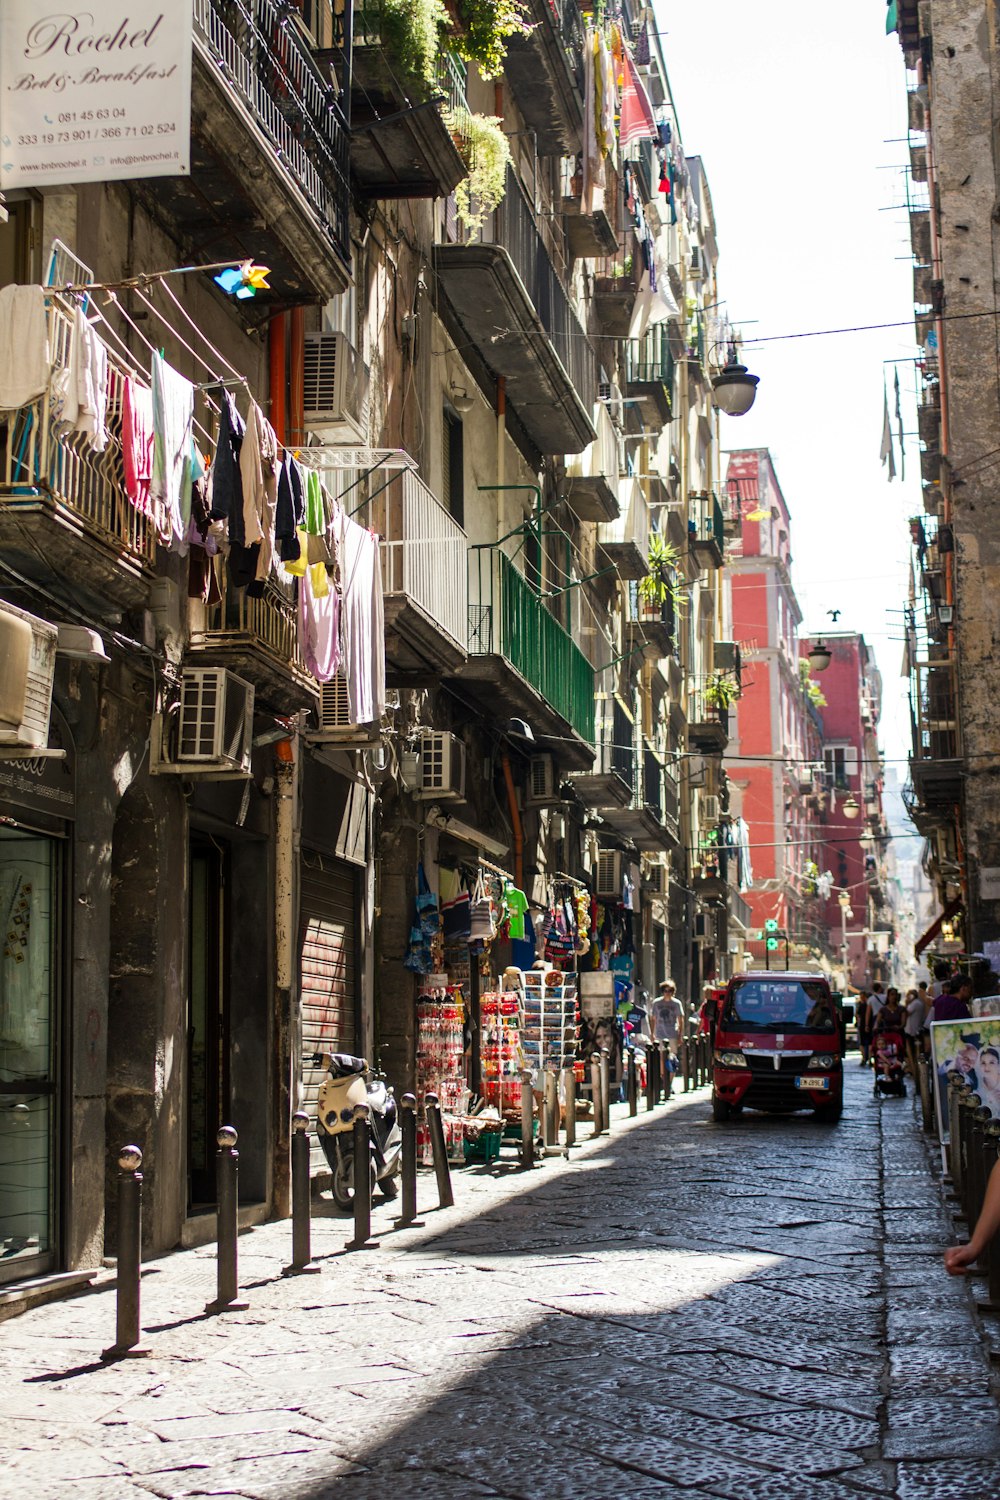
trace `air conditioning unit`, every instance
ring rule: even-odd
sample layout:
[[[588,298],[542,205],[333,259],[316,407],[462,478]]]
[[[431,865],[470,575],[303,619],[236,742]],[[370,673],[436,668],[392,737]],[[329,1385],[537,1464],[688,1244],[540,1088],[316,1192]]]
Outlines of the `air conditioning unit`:
[[[529,761],[529,773],[527,802],[532,805],[546,805],[559,801],[553,757],[547,754],[532,756]]]
[[[56,627],[6,603],[0,603],[0,746],[29,750],[42,749],[47,745],[58,632]]]
[[[150,771],[155,774],[171,773],[208,779],[244,778],[250,775],[253,734],[254,688],[251,684],[223,668],[186,668],[181,672],[177,709],[155,716],[151,743]]]
[[[598,851],[595,879],[595,894],[600,899],[620,901],[622,893],[622,855],[620,851],[603,849]]]
[[[619,426],[624,421],[624,399],[621,389],[615,382],[601,381],[598,385],[598,401],[607,407],[612,420]]]
[[[438,801],[446,799],[463,799],[465,794],[465,746],[454,734],[441,731],[426,731],[419,737],[418,748],[420,757],[417,796]]]
[[[701,821],[703,825],[709,824],[714,825],[718,823],[720,816],[720,798],[716,795],[702,793],[700,800]]]
[[[354,721],[351,714],[347,680],[339,674],[320,686],[320,696],[317,714],[319,729],[306,733],[307,742],[318,746],[335,745],[360,747],[378,744],[380,737],[380,723],[360,724]]]
[[[667,893],[668,874],[666,865],[660,861],[647,866],[645,873],[647,891],[654,896],[664,897]]]
[[[305,334],[304,367],[304,425],[306,430],[329,442],[366,443],[368,439],[369,372],[345,334],[338,332],[312,332]]]

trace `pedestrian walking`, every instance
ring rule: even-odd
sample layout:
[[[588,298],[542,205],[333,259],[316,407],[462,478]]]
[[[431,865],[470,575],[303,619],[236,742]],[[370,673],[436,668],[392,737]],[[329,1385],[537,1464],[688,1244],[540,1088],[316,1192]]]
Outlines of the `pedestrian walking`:
[[[913,1078],[917,1077],[917,1062],[920,1050],[920,1041],[927,1013],[927,1005],[918,988],[907,990],[905,1010],[905,1032],[908,1069]]]
[[[946,981],[942,991],[933,1002],[929,1018],[930,1022],[968,1019],[971,1015],[970,1003],[973,990],[972,984],[968,977],[960,975]]]
[[[659,996],[652,1006],[650,1014],[654,1042],[665,1044],[671,1057],[676,1054],[684,1017],[683,1008],[680,1001],[676,997],[676,988],[673,981],[668,978],[661,983]]]
[[[874,1037],[885,1031],[902,1032],[904,1025],[904,1014],[900,1001],[900,995],[897,989],[890,987],[886,994],[885,1001],[876,1013],[872,1030]]]

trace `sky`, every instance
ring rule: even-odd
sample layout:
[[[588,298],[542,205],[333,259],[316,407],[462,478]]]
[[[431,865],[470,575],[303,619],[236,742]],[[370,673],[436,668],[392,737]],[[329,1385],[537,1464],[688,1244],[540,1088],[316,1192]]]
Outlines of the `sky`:
[[[723,447],[770,447],[792,520],[793,579],[809,635],[833,625],[825,611],[841,610],[835,629],[860,630],[874,650],[883,679],[882,747],[904,780],[910,730],[902,662],[902,609],[907,589],[908,517],[922,512],[915,402],[912,276],[903,167],[907,164],[905,72],[897,37],[886,37],[884,0],[840,0],[836,6],[807,6],[800,0],[714,0],[712,6],[656,0],[656,14],[685,151],[704,160],[717,222],[720,292],[732,321],[744,329],[746,365],[761,378],[755,405],[744,418],[722,418]],[[889,482],[880,461],[884,373],[893,405],[891,360],[899,360],[907,457],[905,482]],[[892,322],[899,328],[753,345],[754,338]]]

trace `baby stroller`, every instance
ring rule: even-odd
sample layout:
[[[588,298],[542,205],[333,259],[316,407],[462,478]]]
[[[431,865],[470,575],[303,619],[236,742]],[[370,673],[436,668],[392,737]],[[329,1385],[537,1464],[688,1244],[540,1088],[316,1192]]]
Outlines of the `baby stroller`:
[[[906,1091],[904,1068],[905,1056],[905,1040],[902,1032],[887,1029],[876,1033],[873,1043],[874,1057],[874,1096],[891,1095],[905,1097]]]

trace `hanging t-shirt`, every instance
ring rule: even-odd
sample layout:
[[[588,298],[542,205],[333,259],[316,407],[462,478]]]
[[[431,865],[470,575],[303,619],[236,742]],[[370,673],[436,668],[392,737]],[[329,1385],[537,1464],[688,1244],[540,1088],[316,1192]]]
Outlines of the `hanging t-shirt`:
[[[528,900],[524,892],[511,885],[507,885],[504,889],[503,898],[505,913],[508,919],[508,933],[511,940],[523,940],[525,936],[525,914],[528,908]]]

